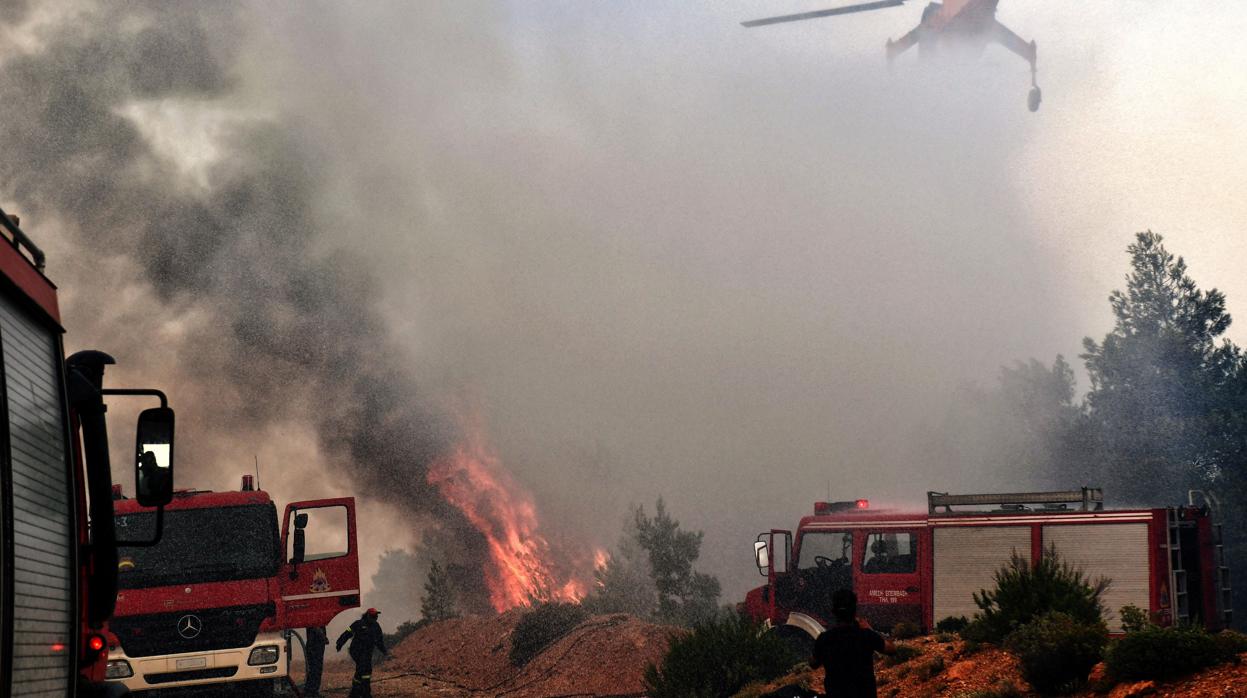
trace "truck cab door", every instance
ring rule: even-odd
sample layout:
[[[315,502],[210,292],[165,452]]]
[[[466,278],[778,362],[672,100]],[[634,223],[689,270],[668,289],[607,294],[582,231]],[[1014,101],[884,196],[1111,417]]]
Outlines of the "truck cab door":
[[[353,497],[294,502],[287,505],[284,512],[281,537],[283,559],[278,578],[281,609],[279,617],[284,628],[326,626],[340,611],[360,606],[359,570],[355,502]]]
[[[765,550],[766,564],[762,564],[763,560],[759,557],[759,569],[765,572],[768,578],[767,590],[763,599],[768,603],[768,616],[775,622],[782,622],[783,605],[778,598],[777,582],[782,585],[786,580],[791,567],[792,533],[786,530],[772,529],[771,531],[758,535],[758,541],[765,544],[762,549]]]
[[[920,529],[881,528],[874,530],[867,529],[862,535],[861,552],[856,558],[860,563],[855,571],[859,615],[867,619],[875,628],[886,631],[902,621],[922,628],[924,624],[921,572],[925,561],[921,559]]]

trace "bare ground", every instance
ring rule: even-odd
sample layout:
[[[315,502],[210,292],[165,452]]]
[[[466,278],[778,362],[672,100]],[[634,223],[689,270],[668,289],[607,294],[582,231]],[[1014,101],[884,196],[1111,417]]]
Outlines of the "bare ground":
[[[523,612],[518,610],[496,616],[460,618],[424,627],[393,648],[392,657],[374,667],[373,694],[378,698],[409,696],[417,698],[566,698],[595,696],[603,698],[639,698],[644,695],[643,673],[647,664],[660,662],[672,634],[681,631],[621,615],[596,616],[586,621],[521,668],[509,664],[510,636]],[[1024,696],[1037,696],[1021,677],[1016,659],[1003,650],[987,645],[971,653],[960,640],[942,642],[933,636],[902,642],[920,651],[919,656],[891,667],[881,660],[876,666],[880,698],[972,698],[1011,684]],[[1137,696],[1180,696],[1188,698],[1247,698],[1247,654],[1243,654],[1237,663],[1220,666],[1190,677],[1166,683],[1099,684],[1075,694],[1076,698],[1133,698]],[[323,689],[327,695],[345,695],[349,690],[354,665],[342,654],[329,653]],[[820,687],[823,673],[803,667],[774,682],[747,687],[738,697],[750,698],[792,683]]]

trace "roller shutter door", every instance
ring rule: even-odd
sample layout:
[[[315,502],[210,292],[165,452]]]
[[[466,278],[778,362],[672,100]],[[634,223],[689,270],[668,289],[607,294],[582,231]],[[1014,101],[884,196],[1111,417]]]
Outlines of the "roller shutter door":
[[[933,595],[934,621],[950,616],[963,616],[970,618],[979,610],[973,599],[974,592],[994,587],[994,572],[1008,562],[1014,550],[1029,559],[1031,548],[1031,528],[1027,526],[997,526],[967,527],[940,527],[933,531],[933,558],[934,562]]]
[[[1148,532],[1146,523],[1124,523],[1120,524],[1085,524],[1051,525],[1043,527],[1044,546],[1054,545],[1063,559],[1083,571],[1092,580],[1102,576],[1112,579],[1111,586],[1101,599],[1105,608],[1105,619],[1111,631],[1120,632],[1119,608],[1131,604],[1146,610],[1149,606],[1149,583]]]
[[[74,560],[71,546],[74,540],[64,421],[57,353],[60,349],[52,333],[14,306],[10,299],[0,299],[0,344],[3,350],[3,373],[8,412],[11,473],[10,501],[4,503],[11,512],[13,554],[11,683],[0,695],[63,697],[72,693]]]

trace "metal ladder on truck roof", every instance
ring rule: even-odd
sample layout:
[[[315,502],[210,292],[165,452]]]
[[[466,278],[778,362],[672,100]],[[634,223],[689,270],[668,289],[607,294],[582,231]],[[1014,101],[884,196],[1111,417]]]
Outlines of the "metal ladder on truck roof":
[[[1081,511],[1102,511],[1104,504],[1103,490],[1099,488],[1083,487],[1077,490],[1070,490],[1050,492],[999,493],[991,494],[953,494],[931,491],[927,492],[929,515],[958,513],[953,510],[953,506],[997,507],[997,511],[1015,513],[1032,511],[1031,505],[1039,505],[1042,511],[1055,511],[1066,510],[1069,505],[1078,505]]]
[[[1167,547],[1169,555],[1170,597],[1171,604],[1174,614],[1174,625],[1186,625],[1190,620],[1189,597],[1187,586],[1187,573],[1183,567],[1180,534],[1181,523],[1178,511],[1171,506],[1166,510],[1167,526]]]

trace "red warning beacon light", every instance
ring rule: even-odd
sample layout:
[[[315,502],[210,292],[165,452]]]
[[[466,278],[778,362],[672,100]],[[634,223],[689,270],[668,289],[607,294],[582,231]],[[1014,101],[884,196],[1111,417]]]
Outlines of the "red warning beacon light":
[[[859,499],[855,500],[830,502],[815,502],[814,509],[815,515],[828,515],[836,513],[865,510],[869,508],[869,501],[866,499]]]

